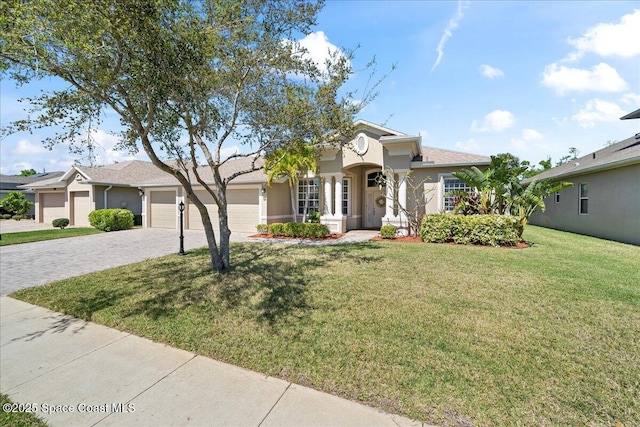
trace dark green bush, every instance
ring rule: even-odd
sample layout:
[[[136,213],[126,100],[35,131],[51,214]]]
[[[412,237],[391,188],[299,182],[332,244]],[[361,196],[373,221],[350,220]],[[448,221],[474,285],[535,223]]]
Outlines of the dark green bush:
[[[320,223],[320,216],[321,216],[320,212],[315,211],[308,213],[308,217],[307,222],[310,223]]]
[[[311,238],[324,238],[331,233],[326,225],[317,223],[298,223],[290,222],[288,223],[273,223],[268,225],[268,233],[278,237]]]
[[[23,215],[17,214],[19,215],[13,215],[12,218],[14,220],[19,221],[23,219]]]
[[[454,242],[460,244],[475,244],[497,246],[514,246],[519,242],[518,232],[519,222],[516,217],[503,215],[465,215],[443,214],[432,214],[424,216],[421,226],[421,236],[423,241],[439,243],[446,242]]]
[[[103,231],[113,231],[129,229],[134,226],[134,216],[132,212],[126,209],[101,209],[93,211],[89,214],[89,221],[92,226]]]
[[[2,214],[0,217],[3,219],[11,219],[12,217],[12,215],[10,214]]]
[[[52,221],[52,226],[58,228],[63,229],[68,226],[70,222],[69,219],[65,218],[57,218]]]
[[[390,224],[385,224],[387,225],[383,225],[380,229],[380,234],[382,238],[387,239],[394,239],[397,233],[397,228],[394,226]]]

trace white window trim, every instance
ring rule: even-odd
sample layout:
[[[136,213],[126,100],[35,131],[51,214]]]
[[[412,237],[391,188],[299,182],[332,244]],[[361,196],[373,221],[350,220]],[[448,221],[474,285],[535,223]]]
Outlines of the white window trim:
[[[350,176],[348,177],[343,177],[342,191],[343,193],[341,199],[343,203],[345,201],[344,196],[346,187],[347,203],[347,211],[345,214],[341,207],[341,211],[343,216],[348,216],[348,217],[352,216],[352,196],[351,198],[352,190],[352,184],[353,180]],[[348,183],[345,187],[345,180]]]
[[[321,199],[320,190],[320,181],[318,177],[313,177],[311,178],[301,178],[298,183],[296,194],[296,202],[297,210],[295,214],[297,216],[301,216],[304,214],[300,212],[300,191],[301,185],[305,184],[305,192],[306,190],[306,180],[316,180],[318,184],[316,184],[318,196],[317,200],[318,202],[318,211],[321,212],[321,207],[320,203]],[[309,199],[310,202],[315,199]],[[311,210],[308,211],[311,212]]]
[[[589,199],[588,193],[589,189],[588,187],[588,183],[581,183],[579,184],[578,193],[579,197],[578,206],[578,211],[579,215],[588,215],[589,213],[588,203]],[[582,200],[587,200],[587,212],[582,212]],[[587,196],[585,197],[582,196],[582,186],[585,185],[587,190]]]

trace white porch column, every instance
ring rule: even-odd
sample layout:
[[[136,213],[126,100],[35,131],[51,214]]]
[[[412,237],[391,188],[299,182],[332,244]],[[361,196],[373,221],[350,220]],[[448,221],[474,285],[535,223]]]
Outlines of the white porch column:
[[[385,221],[390,221],[395,218],[394,213],[394,186],[395,182],[394,179],[395,177],[391,174],[387,174],[386,179],[386,208],[385,215],[383,219]]]
[[[323,215],[327,216],[331,216],[333,215],[331,207],[332,197],[331,191],[332,185],[332,181],[333,175],[323,175],[324,183],[324,200]]]
[[[399,189],[398,190],[398,202],[400,207],[406,209],[407,203],[407,189],[406,176],[406,172],[398,172]],[[405,216],[401,209],[398,210],[398,215],[403,222],[405,220]]]
[[[338,219],[342,219],[342,186],[343,174],[337,174],[335,176],[334,199],[335,200],[334,205],[334,217]]]

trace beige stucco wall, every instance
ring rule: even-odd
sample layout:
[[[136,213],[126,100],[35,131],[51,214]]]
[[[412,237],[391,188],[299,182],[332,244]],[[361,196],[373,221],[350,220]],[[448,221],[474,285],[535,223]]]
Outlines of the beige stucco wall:
[[[437,213],[443,209],[443,196],[444,198],[443,177],[452,177],[452,172],[460,171],[463,167],[443,167],[439,168],[426,168],[414,169],[411,178],[415,184],[424,180],[424,189],[427,194],[427,198],[428,202],[425,207],[425,213]],[[411,195],[410,186],[408,186],[407,195],[408,199],[408,208],[415,207],[415,198]]]
[[[560,202],[556,204],[554,194],[545,200],[546,208],[545,212],[536,211],[529,221],[533,224],[633,244],[640,245],[640,164],[574,177],[563,181],[573,182],[574,186],[560,191]],[[588,183],[588,215],[579,215],[579,192],[581,183]]]
[[[266,223],[285,222],[292,221],[292,219],[290,191],[288,183],[275,183],[268,187],[267,186]]]

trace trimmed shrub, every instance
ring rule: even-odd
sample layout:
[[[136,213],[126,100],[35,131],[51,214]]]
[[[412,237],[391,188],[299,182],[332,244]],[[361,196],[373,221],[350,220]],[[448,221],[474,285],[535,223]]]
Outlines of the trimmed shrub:
[[[518,232],[519,222],[516,217],[503,215],[473,215],[431,214],[424,217],[421,226],[421,236],[424,241],[437,243],[448,242],[454,242],[460,244],[473,244],[497,246],[514,246],[519,242]]]
[[[271,223],[273,224],[269,224],[268,229],[269,234],[271,234],[275,236],[283,236],[283,232],[284,224],[282,223]]]
[[[300,223],[290,222],[288,223],[273,223],[268,225],[268,233],[278,237],[310,238],[324,238],[331,233],[326,225],[317,223]]]
[[[10,214],[2,214],[0,217],[3,219],[11,219],[12,217],[12,215]]]
[[[14,220],[19,221],[23,219],[23,215],[17,214],[19,215],[13,215],[12,218]]]
[[[321,215],[320,212],[316,211],[315,211],[308,213],[308,217],[307,222],[310,223],[320,223],[320,219]]]
[[[385,224],[387,225],[383,225],[380,229],[380,234],[383,239],[394,239],[397,233],[397,228],[394,226],[390,224]]]
[[[261,234],[266,234],[268,233],[269,225],[267,224],[257,224],[256,227],[257,232]]]
[[[58,228],[63,229],[68,226],[70,222],[69,219],[65,218],[57,218],[52,221],[52,226]]]
[[[93,211],[89,214],[89,222],[93,227],[103,231],[113,231],[129,229],[134,226],[134,216],[132,212],[126,209],[101,209]]]

